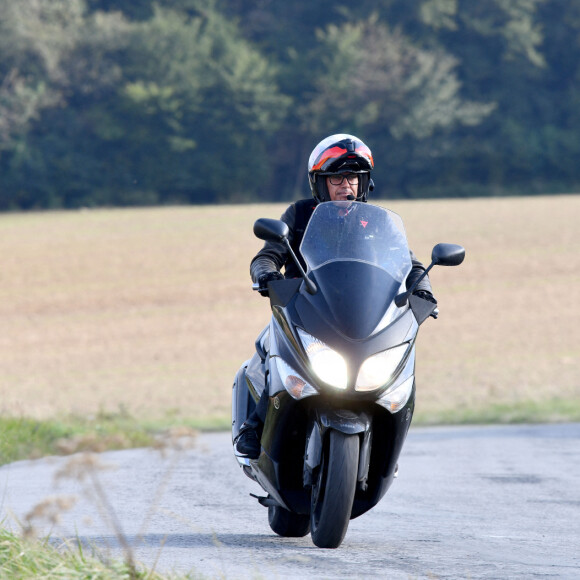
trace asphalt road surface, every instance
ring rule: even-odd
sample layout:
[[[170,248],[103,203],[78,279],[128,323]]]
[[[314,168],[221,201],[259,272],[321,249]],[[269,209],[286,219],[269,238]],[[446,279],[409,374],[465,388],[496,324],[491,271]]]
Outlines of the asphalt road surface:
[[[446,578],[527,579],[580,578],[580,424],[489,427],[411,428],[400,462],[399,477],[377,507],[351,522],[344,542],[336,551],[315,548],[310,538],[284,539],[272,533],[267,522],[267,511],[248,493],[262,494],[260,487],[245,476],[232,456],[229,433],[200,434],[192,449],[163,455],[154,450],[136,450],[99,454],[98,462],[116,466],[95,471],[93,464],[78,456],[14,463],[0,468],[0,521],[16,532],[34,506],[38,506],[31,521],[41,534],[50,533],[54,541],[75,536],[107,555],[122,557],[120,534],[126,539],[137,561],[162,572],[196,572],[210,578],[320,579],[325,578]],[[61,498],[59,523],[49,523],[57,497]],[[75,496],[77,501],[72,509],[63,511],[62,497]]]

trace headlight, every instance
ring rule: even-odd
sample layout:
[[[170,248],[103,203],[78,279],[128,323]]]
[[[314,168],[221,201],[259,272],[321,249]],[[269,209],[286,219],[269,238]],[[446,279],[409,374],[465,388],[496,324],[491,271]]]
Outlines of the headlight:
[[[355,387],[355,391],[373,391],[385,385],[392,380],[395,372],[405,355],[409,347],[409,343],[405,343],[376,354],[366,359],[360,368]]]
[[[386,391],[376,402],[392,413],[396,413],[405,406],[412,392],[414,380],[414,376],[411,376],[400,385],[395,388]]]
[[[318,394],[316,390],[308,383],[289,365],[280,357],[276,356],[271,358],[275,362],[277,371],[284,386],[288,392],[294,399],[298,400],[305,397]]]
[[[345,360],[340,354],[329,347],[323,342],[298,328],[298,333],[311,365],[313,371],[318,377],[322,381],[338,389],[346,389],[347,385],[347,366]]]

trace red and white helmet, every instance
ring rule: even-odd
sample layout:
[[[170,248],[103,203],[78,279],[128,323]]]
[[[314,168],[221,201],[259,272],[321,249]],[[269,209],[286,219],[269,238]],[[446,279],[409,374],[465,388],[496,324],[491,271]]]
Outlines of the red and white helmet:
[[[309,183],[314,198],[319,202],[329,201],[330,199],[326,182],[326,175],[341,173],[359,173],[359,181],[357,197],[357,201],[366,201],[369,190],[373,189],[374,184],[370,178],[370,173],[374,166],[372,154],[370,150],[363,141],[352,135],[346,134],[335,134],[324,139],[316,146],[309,157],[308,168]]]

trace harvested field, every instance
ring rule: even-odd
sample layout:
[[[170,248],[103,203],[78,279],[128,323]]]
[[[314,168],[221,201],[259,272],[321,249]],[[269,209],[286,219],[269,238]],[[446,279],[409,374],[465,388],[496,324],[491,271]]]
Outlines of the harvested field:
[[[261,244],[250,232],[257,217],[278,217],[288,204],[111,210],[0,215],[0,414],[45,418],[71,413],[85,415],[124,408],[137,417],[160,420],[171,416],[198,419],[211,417],[229,421],[231,383],[238,366],[251,354],[254,339],[269,317],[268,302],[253,292],[247,266]],[[379,202],[399,213],[405,222],[410,243],[418,258],[428,263],[432,245],[443,240],[466,246],[466,263],[455,269],[437,268],[430,275],[440,306],[440,319],[426,322],[418,339],[418,411],[424,419],[448,416],[500,404],[510,407],[580,399],[580,315],[576,304],[580,296],[580,260],[577,237],[580,195],[525,198]]]

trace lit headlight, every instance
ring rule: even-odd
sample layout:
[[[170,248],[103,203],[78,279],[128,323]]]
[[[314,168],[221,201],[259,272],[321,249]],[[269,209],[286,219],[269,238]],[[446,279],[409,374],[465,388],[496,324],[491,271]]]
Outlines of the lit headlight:
[[[385,385],[393,379],[394,373],[404,357],[409,347],[409,343],[405,343],[376,354],[365,360],[360,369],[357,379],[355,389],[357,391],[372,391]]]
[[[288,392],[293,398],[298,400],[305,397],[317,394],[317,391],[308,383],[289,365],[280,357],[276,356],[271,358],[275,362],[277,371],[284,386]]]
[[[313,372],[324,382],[338,389],[346,389],[347,385],[347,366],[345,360],[340,354],[329,347],[326,344],[300,329],[297,329],[298,333],[311,365]]]

